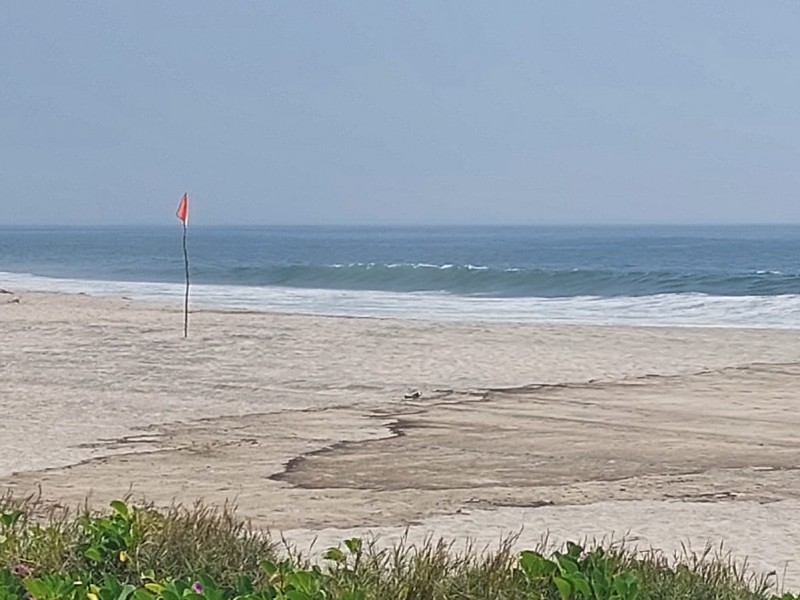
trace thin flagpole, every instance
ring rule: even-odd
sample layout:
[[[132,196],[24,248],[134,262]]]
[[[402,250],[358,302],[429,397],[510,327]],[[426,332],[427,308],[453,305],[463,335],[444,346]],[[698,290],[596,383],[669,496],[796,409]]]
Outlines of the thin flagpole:
[[[188,254],[187,249],[187,226],[185,221],[183,221],[183,248],[185,267],[185,279],[186,283],[185,290],[184,315],[184,338],[188,337],[188,318],[189,296],[190,283]]]

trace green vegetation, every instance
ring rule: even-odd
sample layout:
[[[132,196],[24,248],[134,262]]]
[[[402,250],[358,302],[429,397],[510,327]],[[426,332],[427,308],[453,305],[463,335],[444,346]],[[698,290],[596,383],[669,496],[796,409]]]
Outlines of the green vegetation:
[[[345,540],[341,546],[326,551],[318,564],[311,564],[289,549],[276,546],[267,535],[238,520],[230,506],[215,510],[200,504],[187,508],[176,506],[164,511],[114,501],[109,514],[97,515],[86,509],[75,513],[45,509],[38,502],[0,498],[0,600],[34,599],[39,600],[354,600],[621,600],[677,599],[776,600],[767,579],[749,576],[734,564],[705,554],[672,561],[656,553],[641,555],[620,548],[584,547],[571,543],[557,552],[528,551],[513,553],[509,539],[491,554],[468,549],[460,553],[443,541],[430,540],[418,547],[402,543],[386,550],[358,539]],[[785,594],[780,600],[800,600],[800,596]]]

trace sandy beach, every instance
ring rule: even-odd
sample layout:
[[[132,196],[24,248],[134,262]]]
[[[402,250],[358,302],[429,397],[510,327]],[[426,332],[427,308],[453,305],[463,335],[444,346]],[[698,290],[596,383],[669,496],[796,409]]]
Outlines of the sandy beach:
[[[719,544],[761,572],[778,571],[789,588],[800,589],[800,566],[794,560],[800,532],[800,412],[797,408],[800,347],[796,330],[766,330],[434,323],[405,320],[342,318],[205,310],[192,314],[190,338],[183,340],[181,307],[88,296],[17,291],[0,295],[0,410],[0,486],[19,495],[40,491],[48,502],[76,505],[87,497],[98,506],[128,493],[157,503],[235,500],[241,515],[305,548],[322,547],[350,535],[371,533],[388,542],[407,531],[413,540],[432,535],[490,545],[506,534],[521,532],[519,545],[533,545],[548,531],[552,540],[626,536],[631,544],[674,551],[684,543],[693,548]]]

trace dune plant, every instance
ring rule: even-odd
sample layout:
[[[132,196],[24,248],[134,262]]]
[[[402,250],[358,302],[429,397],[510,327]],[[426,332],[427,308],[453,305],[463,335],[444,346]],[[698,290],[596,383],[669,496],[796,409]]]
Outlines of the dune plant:
[[[84,507],[75,512],[47,508],[37,499],[20,500],[0,497],[0,600],[563,600],[800,600],[793,594],[774,595],[774,580],[752,576],[744,566],[710,550],[697,554],[687,552],[671,559],[655,552],[641,554],[617,545],[581,545],[570,543],[555,551],[540,549],[514,552],[514,538],[508,538],[493,552],[478,552],[470,545],[458,552],[450,542],[429,538],[417,546],[404,539],[392,547],[381,547],[373,541],[353,537],[326,551],[315,564],[286,548],[280,553],[270,537],[237,518],[231,505],[215,509],[202,504],[158,510],[151,505],[113,501],[109,513],[99,514]]]

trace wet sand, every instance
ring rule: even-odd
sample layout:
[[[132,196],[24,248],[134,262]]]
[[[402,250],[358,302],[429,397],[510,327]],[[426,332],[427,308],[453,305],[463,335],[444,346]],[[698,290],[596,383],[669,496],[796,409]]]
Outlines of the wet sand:
[[[627,536],[632,543],[673,551],[685,542],[695,548],[719,543],[760,570],[786,572],[786,584],[800,589],[800,566],[794,563],[793,548],[800,535],[800,483],[799,338],[795,331],[432,323],[383,319],[336,318],[208,310],[192,314],[190,339],[183,340],[180,307],[71,295],[20,292],[0,295],[0,410],[0,485],[22,495],[40,487],[46,500],[70,504],[89,497],[99,505],[129,492],[155,502],[235,499],[241,514],[305,547],[327,545],[354,533],[372,532],[388,542],[408,530],[413,539],[429,534],[488,543],[521,530],[520,545],[531,545],[549,530],[552,540]]]

